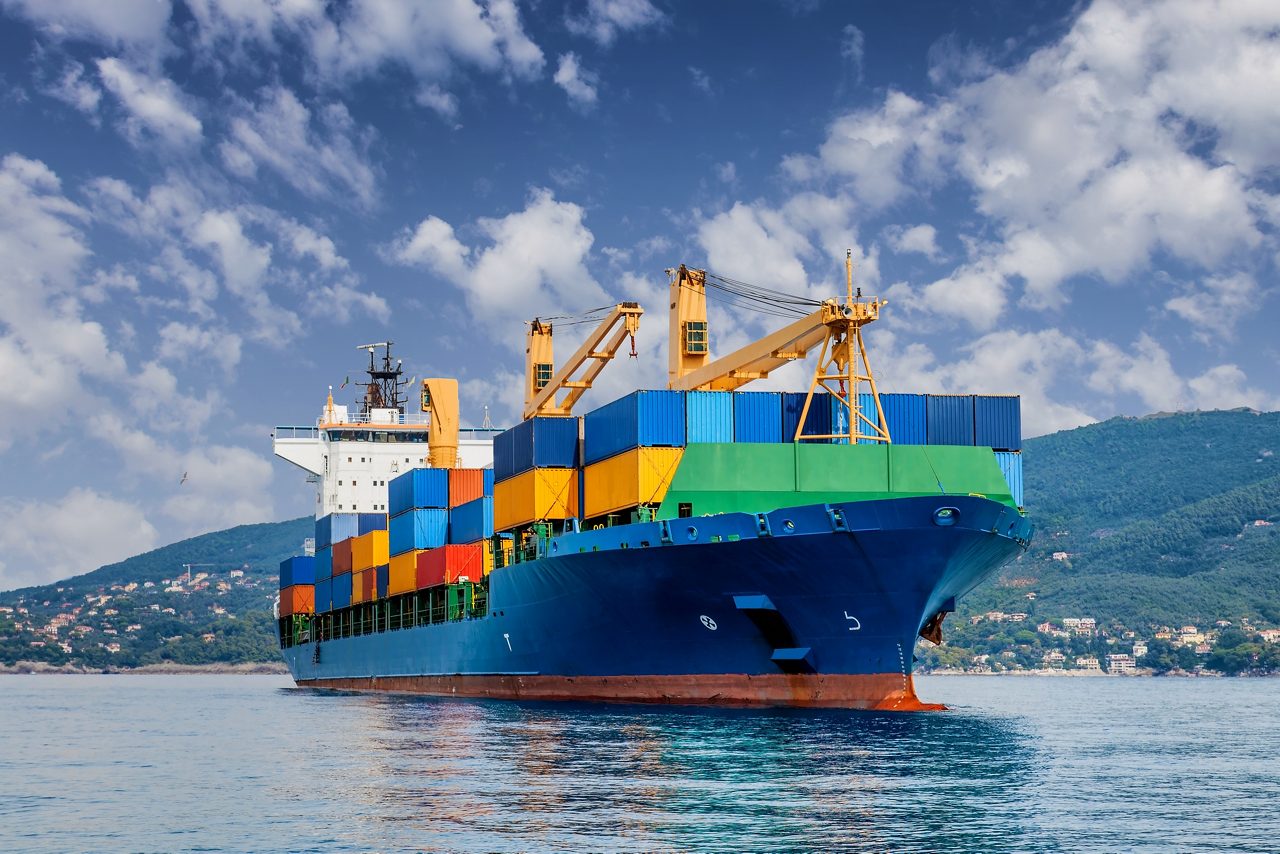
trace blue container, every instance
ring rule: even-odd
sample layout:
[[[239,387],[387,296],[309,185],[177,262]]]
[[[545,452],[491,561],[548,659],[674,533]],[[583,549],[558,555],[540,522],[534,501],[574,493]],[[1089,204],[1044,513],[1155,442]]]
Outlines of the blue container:
[[[969,395],[926,395],[926,413],[927,445],[974,445],[974,406],[973,397]]]
[[[327,578],[332,576],[332,549],[330,545],[325,547],[317,549],[315,555],[314,574],[317,579]]]
[[[1012,452],[996,451],[995,457],[1010,487],[1011,494],[1019,507],[1024,507],[1024,488],[1022,456],[1020,452]]]
[[[387,529],[387,521],[388,517],[386,513],[360,513],[358,521],[358,531],[361,536],[374,531]]]
[[[494,476],[497,481],[505,480],[537,467],[573,468],[578,465],[578,419],[570,417],[536,417],[520,423],[494,438]]]
[[[927,409],[925,396],[920,394],[882,393],[880,398],[892,444],[921,445],[927,444]]]
[[[331,577],[331,610],[335,610],[350,607],[352,590],[352,573],[345,573]]]
[[[387,598],[389,578],[389,565],[382,565],[375,568],[375,582],[376,598],[380,600]]]
[[[483,470],[483,488],[482,495],[490,497],[494,496],[495,472],[493,468],[487,468]]]
[[[662,390],[642,390],[630,394],[588,413],[584,418],[584,464],[588,465],[637,447],[683,447],[686,443],[685,392]]]
[[[448,508],[448,470],[441,468],[415,468],[391,480],[388,485],[388,506],[390,515],[394,516],[416,508]]]
[[[391,555],[396,555],[416,549],[436,548],[446,544],[448,528],[448,509],[415,509],[389,518],[388,531],[389,550]]]
[[[1021,451],[1021,433],[1020,396],[974,396],[975,444],[1001,451]]]
[[[732,392],[714,391],[692,391],[685,394],[686,420],[686,439],[688,443],[725,443],[734,441],[734,421],[733,396]]]
[[[329,578],[317,580],[314,587],[315,607],[315,613],[320,614],[326,613],[332,610],[332,579]]]
[[[330,546],[334,543],[360,535],[359,524],[359,514],[351,513],[335,513],[316,519],[315,538],[316,549]]]
[[[279,564],[279,578],[281,591],[287,587],[297,584],[314,584],[316,579],[315,558],[310,556],[295,556],[286,559]]]
[[[826,393],[815,394],[801,435],[823,435],[832,433],[832,413],[831,404]],[[782,398],[783,413],[782,428],[782,438],[784,442],[794,441],[801,414],[807,398],[807,393],[783,393]],[[824,439],[817,442],[830,442]]]
[[[782,395],[777,392],[733,392],[734,441],[741,443],[777,443],[782,441]]]
[[[449,523],[449,542],[456,544],[465,544],[478,542],[492,536],[494,532],[493,501],[492,497],[484,497],[463,504],[451,509]]]

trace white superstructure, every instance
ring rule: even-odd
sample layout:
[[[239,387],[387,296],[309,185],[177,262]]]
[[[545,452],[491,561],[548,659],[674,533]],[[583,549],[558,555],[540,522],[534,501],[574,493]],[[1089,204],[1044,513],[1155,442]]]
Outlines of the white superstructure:
[[[335,406],[341,417],[331,418],[328,407],[313,426],[277,426],[272,433],[274,454],[308,472],[308,480],[317,484],[316,516],[345,512],[387,512],[387,482],[407,470],[428,465],[427,423],[425,417],[401,416],[394,410],[373,410],[368,418],[347,415],[345,407]],[[460,432],[458,454],[460,467],[481,468],[493,466],[492,437],[498,429],[464,429]]]
[[[316,514],[387,512],[387,483],[398,475],[412,468],[428,466],[430,416],[424,413],[405,415],[399,364],[391,365],[389,343],[360,347],[370,351],[370,388],[379,387],[380,391],[366,392],[366,403],[359,412],[349,412],[347,406],[333,403],[332,392],[315,423],[304,426],[276,426],[272,434],[274,454],[308,472],[308,481],[317,484]],[[457,465],[466,468],[485,468],[493,465],[492,437],[499,432],[498,428],[460,428]],[[381,370],[374,365],[372,347],[387,347]],[[384,401],[396,404],[391,407],[376,405]]]

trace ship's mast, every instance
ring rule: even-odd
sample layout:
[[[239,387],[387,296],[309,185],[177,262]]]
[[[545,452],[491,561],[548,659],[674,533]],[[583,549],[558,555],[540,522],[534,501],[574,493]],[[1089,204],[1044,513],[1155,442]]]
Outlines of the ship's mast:
[[[365,388],[364,398],[360,404],[366,416],[373,409],[395,409],[404,415],[406,398],[402,391],[407,382],[401,379],[403,373],[401,360],[392,361],[391,348],[394,343],[389,341],[372,344],[360,345],[357,349],[368,351],[370,362],[366,371],[370,378],[369,382],[355,384]],[[375,350],[383,348],[380,366]]]

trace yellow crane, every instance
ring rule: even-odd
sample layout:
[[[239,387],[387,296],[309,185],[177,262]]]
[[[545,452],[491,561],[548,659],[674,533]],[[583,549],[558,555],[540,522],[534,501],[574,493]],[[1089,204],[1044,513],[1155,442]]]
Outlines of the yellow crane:
[[[808,439],[846,439],[852,443],[860,439],[887,443],[891,442],[862,333],[862,327],[878,319],[880,309],[887,301],[874,298],[865,299],[853,289],[851,250],[846,253],[847,294],[843,302],[833,298],[822,301],[814,311],[779,330],[714,361],[709,361],[709,333],[706,310],[706,272],[681,266],[670,271],[669,388],[681,390],[735,390],[756,379],[767,378],[771,372],[793,360],[805,358],[815,347],[822,347],[794,439],[799,440],[815,394],[820,388],[836,397],[848,412],[847,429],[838,433],[803,436]],[[875,421],[860,410],[858,393],[861,383],[867,383],[875,403]]]
[[[453,378],[430,378],[422,380],[421,395],[421,410],[430,416],[428,431],[428,461],[430,466],[436,468],[454,468],[457,463],[459,416],[458,382]]]
[[[523,417],[527,419],[537,416],[570,416],[574,405],[591,385],[607,363],[613,359],[624,340],[630,336],[632,344],[631,356],[636,356],[634,340],[643,310],[636,302],[624,302],[613,306],[579,348],[560,370],[553,374],[554,366],[552,337],[554,325],[541,319],[531,320],[527,336],[525,404]],[[556,396],[562,390],[567,391],[557,404]],[[581,375],[576,379],[572,379],[581,370]]]

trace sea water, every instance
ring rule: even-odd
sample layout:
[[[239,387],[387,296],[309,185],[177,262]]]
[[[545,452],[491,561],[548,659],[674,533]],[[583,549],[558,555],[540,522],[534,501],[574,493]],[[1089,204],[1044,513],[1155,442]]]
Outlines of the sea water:
[[[1280,680],[1002,677],[920,678],[920,696],[952,705],[948,712],[911,714],[524,703],[334,693],[296,689],[288,678],[255,676],[0,676],[0,851],[657,851],[1274,851],[1280,848]]]

